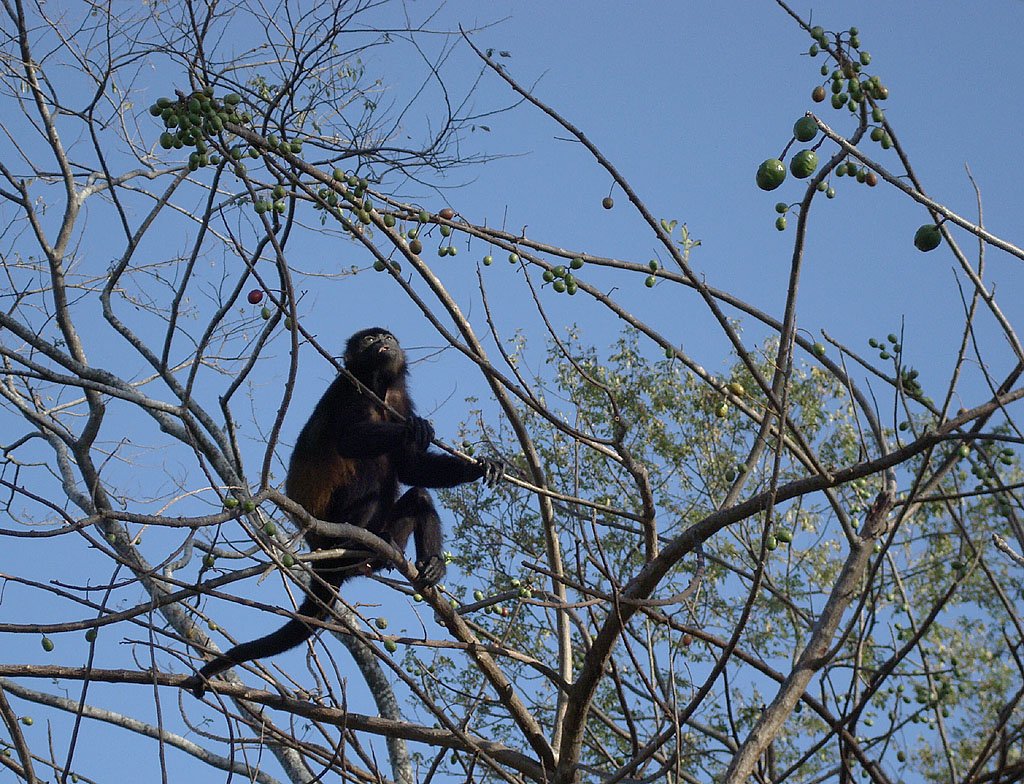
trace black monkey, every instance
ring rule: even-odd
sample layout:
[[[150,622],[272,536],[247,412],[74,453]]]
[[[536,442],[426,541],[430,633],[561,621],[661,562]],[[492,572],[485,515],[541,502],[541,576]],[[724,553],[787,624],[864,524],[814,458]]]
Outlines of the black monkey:
[[[426,487],[449,487],[483,478],[492,485],[504,474],[501,462],[487,459],[472,462],[427,450],[435,432],[428,421],[416,415],[407,390],[407,361],[395,337],[385,328],[371,328],[355,333],[346,344],[344,367],[399,415],[393,416],[342,373],[330,385],[300,433],[291,458],[286,481],[286,494],[317,519],[363,527],[403,552],[410,536],[414,538],[420,580],[435,585],[445,574],[440,520]],[[200,697],[204,694],[207,680],[237,664],[281,653],[295,647],[313,634],[313,628],[297,617],[268,635],[239,645],[216,657],[182,685]],[[297,614],[318,619],[325,618],[342,582],[356,573],[370,573],[390,565],[382,558],[363,559],[361,572],[352,568],[360,562],[348,556],[312,562],[313,576]],[[349,541],[307,529],[304,537],[311,550],[360,546]],[[411,488],[398,497],[399,483]]]

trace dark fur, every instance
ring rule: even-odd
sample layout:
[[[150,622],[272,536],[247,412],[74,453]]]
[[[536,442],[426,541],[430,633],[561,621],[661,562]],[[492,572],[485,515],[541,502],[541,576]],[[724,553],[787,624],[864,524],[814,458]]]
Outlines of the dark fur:
[[[317,519],[363,527],[403,551],[410,536],[414,537],[420,580],[435,585],[445,574],[440,520],[426,487],[449,487],[483,478],[492,483],[502,476],[502,465],[496,461],[468,462],[453,456],[427,451],[434,432],[429,422],[415,414],[406,386],[407,362],[395,338],[384,328],[372,328],[355,333],[348,341],[344,357],[345,368],[399,415],[393,416],[363,392],[343,373],[330,385],[300,433],[291,458],[286,483],[286,494]],[[271,634],[236,646],[212,660],[182,685],[202,697],[207,680],[236,664],[285,652],[309,638],[315,630],[301,618],[293,618]],[[371,573],[389,565],[377,556],[367,560],[340,557],[311,562],[314,574],[297,614],[321,620],[327,616],[340,584],[355,573]],[[308,530],[304,537],[311,550],[360,547],[355,543]],[[402,496],[398,495],[399,484],[411,486]],[[363,570],[353,569],[362,562]]]

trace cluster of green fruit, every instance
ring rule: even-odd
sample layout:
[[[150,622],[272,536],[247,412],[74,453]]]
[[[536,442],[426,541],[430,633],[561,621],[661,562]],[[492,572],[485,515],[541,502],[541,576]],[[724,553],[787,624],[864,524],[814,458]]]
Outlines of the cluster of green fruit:
[[[573,257],[570,262],[568,270],[563,264],[544,271],[542,276],[545,283],[550,283],[555,293],[565,293],[571,295],[575,295],[578,289],[578,285],[573,274],[570,270],[579,270],[585,264],[581,257]]]
[[[782,184],[786,177],[786,167],[782,160],[775,158],[768,158],[760,164],[755,177],[758,187],[766,191],[774,190]],[[815,149],[803,149],[794,155],[790,162],[789,171],[799,179],[807,179],[817,170],[819,159]],[[818,125],[812,116],[803,116],[796,121],[793,128],[793,135],[796,140],[802,142],[812,141],[818,135]],[[827,192],[828,185],[820,184],[819,189]],[[783,219],[781,229],[786,227]],[[834,191],[828,198],[835,197]]]
[[[207,140],[221,132],[228,123],[243,125],[251,121],[249,113],[239,110],[241,96],[236,93],[229,93],[217,100],[211,87],[176,99],[161,97],[148,109],[152,116],[161,118],[167,130],[162,133],[158,142],[163,149],[195,148],[189,158],[189,168],[193,171],[207,165],[219,165],[222,157],[208,150]],[[237,145],[230,150],[231,159],[239,161],[246,152],[243,146]],[[254,158],[259,154],[254,150],[249,150],[249,155]]]
[[[837,177],[849,176],[855,178],[857,182],[866,184],[870,187],[875,187],[878,183],[878,175],[873,171],[851,162],[840,163],[836,168],[835,173]]]
[[[335,184],[333,188],[324,187],[320,188],[317,194],[318,198],[314,205],[315,209],[335,208],[340,205],[349,207],[352,211],[355,218],[363,225],[368,225],[372,222],[370,215],[374,205],[366,194],[370,183],[365,177],[360,177],[336,167],[332,173],[331,177]],[[395,219],[392,214],[385,218],[385,223],[389,228],[395,226]]]
[[[890,333],[887,337],[886,341],[870,338],[868,343],[871,348],[879,351],[879,359],[886,361],[901,353],[902,346],[898,339],[897,335]]]
[[[852,113],[867,99],[886,100],[890,92],[877,76],[864,77],[861,70],[872,62],[870,52],[860,50],[859,34],[857,28],[852,28],[846,33],[831,34],[835,44],[833,49],[829,48],[829,33],[819,26],[814,26],[810,32],[815,41],[808,52],[813,58],[822,51],[835,60],[835,68],[823,63],[820,70],[822,76],[827,76],[831,81],[832,105],[836,110],[846,106]],[[817,85],[812,92],[812,101],[821,102],[825,100],[827,93],[825,85]]]

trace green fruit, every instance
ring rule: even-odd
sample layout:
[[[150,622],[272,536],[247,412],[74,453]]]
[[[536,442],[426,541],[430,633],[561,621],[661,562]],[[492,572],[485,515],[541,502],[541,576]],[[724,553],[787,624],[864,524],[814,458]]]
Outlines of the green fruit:
[[[41,640],[41,645],[44,651],[48,652],[52,652],[54,649],[54,642],[48,637],[44,636]]]
[[[223,506],[227,509],[232,509],[236,508],[239,504],[238,500],[232,496],[226,496],[223,501]]]
[[[377,617],[374,622],[377,629],[383,630],[388,627],[388,620],[384,617]]]
[[[571,296],[576,294],[578,290],[578,284],[574,280],[570,280],[566,282],[566,293]]]
[[[281,560],[282,565],[286,568],[290,568],[294,566],[295,560],[291,553],[286,552],[282,555]]]
[[[648,275],[645,280],[645,287],[651,288],[656,285],[657,279],[655,275]]]
[[[835,197],[836,193],[833,187],[829,186],[826,190],[826,196],[828,199],[832,199]]]
[[[659,261],[652,259],[648,263],[649,269],[653,272],[657,272],[660,267]]]
[[[482,590],[476,589],[473,594],[474,600],[478,602],[483,600],[485,596]]]
[[[394,215],[388,214],[383,215],[383,221],[384,225],[388,228],[393,228],[396,224],[396,220]]]
[[[584,266],[584,262],[582,258],[578,257],[575,257],[571,260],[570,265],[571,269],[576,270],[580,269]]]
[[[90,628],[85,633],[85,640],[91,643],[95,641],[98,633],[96,628]]]
[[[250,499],[247,499],[242,502],[242,507],[243,511],[247,513],[251,513],[255,511],[256,507],[255,502]]]
[[[264,320],[269,320],[271,316],[271,311],[268,307],[264,306],[261,310],[260,316]]]
[[[514,264],[518,263],[520,259],[519,255],[514,252],[509,254],[508,259],[509,263]]]
[[[826,352],[826,347],[819,342],[815,342],[817,343],[813,344],[812,351],[815,356],[820,358],[825,356]]]
[[[784,231],[787,225],[787,221],[785,216],[779,216],[775,222],[775,226],[778,231]]]
[[[553,282],[556,276],[554,272],[550,270],[545,270],[542,276],[543,280],[548,283]]]
[[[756,174],[756,182],[759,188],[766,191],[770,191],[780,186],[786,177],[786,172],[785,167],[779,159],[773,158],[764,161],[759,167]]]
[[[778,541],[785,544],[790,544],[793,540],[793,533],[788,529],[781,528],[775,530],[775,535]]]
[[[344,171],[339,168],[335,168],[332,174],[332,178],[337,181],[342,181],[346,179],[346,175]]]
[[[26,726],[32,726],[34,722],[33,718],[30,716],[24,716],[20,718],[21,723]]]
[[[482,261],[485,266],[490,266],[493,262],[493,257],[489,254],[485,256],[484,257]]]
[[[446,225],[440,225],[440,232],[442,236],[446,237],[450,236],[452,230],[450,226]]]
[[[914,244],[917,249],[923,252],[927,252],[933,250],[938,247],[942,239],[941,232],[938,226],[934,224],[924,224],[916,232],[914,238]]]
[[[459,249],[455,246],[452,245],[448,247],[448,255],[453,256],[457,255],[458,250]]]
[[[275,523],[271,521],[268,521],[263,528],[264,533],[269,536],[274,536],[277,531]]]
[[[775,205],[775,211],[780,214],[784,214],[788,211],[789,207],[786,203],[780,202]]]
[[[611,196],[606,196],[602,201],[602,207],[607,210],[612,209],[614,205],[614,201]]]
[[[206,568],[212,568],[215,564],[215,557],[212,553],[207,553],[203,559],[203,566]]]
[[[397,643],[392,640],[387,640],[384,644],[384,648],[390,653],[394,653],[398,649]]]
[[[566,283],[562,280],[556,280],[552,285],[553,289],[558,293],[562,293],[566,291]]]
[[[418,214],[418,219],[420,223],[427,223],[430,219],[430,214],[425,210],[421,210]]]
[[[790,165],[790,172],[799,179],[803,179],[811,176],[818,166],[818,155],[812,150],[807,149],[799,152],[792,158]]]
[[[223,103],[229,106],[234,106],[240,103],[242,99],[240,95],[236,93],[229,93],[223,97]]]
[[[797,120],[794,126],[793,133],[799,142],[808,142],[815,138],[818,132],[818,126],[812,117],[804,116]]]
[[[884,130],[880,127],[875,126],[872,130],[870,134],[871,141],[880,142],[884,135]]]
[[[824,30],[821,26],[815,25],[817,26],[812,27],[810,31],[811,37],[820,42],[825,36]]]
[[[567,273],[565,268],[563,265],[559,265],[554,267],[552,271],[556,277],[564,278]]]
[[[777,537],[773,534],[769,534],[766,539],[766,549],[770,551],[774,551],[778,546],[778,542]]]
[[[415,255],[419,255],[422,251],[423,247],[421,241],[414,239],[409,242],[409,251]]]

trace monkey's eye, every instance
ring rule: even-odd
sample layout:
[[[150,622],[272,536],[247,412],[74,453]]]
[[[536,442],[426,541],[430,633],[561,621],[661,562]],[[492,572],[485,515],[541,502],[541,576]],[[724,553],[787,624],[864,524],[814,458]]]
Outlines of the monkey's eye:
[[[367,346],[371,344],[377,340],[379,336],[371,334],[363,337],[362,341],[363,345],[367,345]]]

